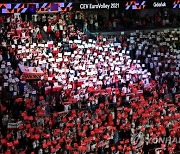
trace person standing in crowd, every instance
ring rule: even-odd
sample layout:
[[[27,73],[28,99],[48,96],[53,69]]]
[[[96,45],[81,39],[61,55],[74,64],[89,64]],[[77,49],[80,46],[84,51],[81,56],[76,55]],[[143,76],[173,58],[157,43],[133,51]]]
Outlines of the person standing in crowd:
[[[85,34],[88,30],[88,25],[87,20],[85,20],[83,26],[83,31]]]
[[[95,25],[95,30],[98,30],[99,28],[98,20],[95,20],[94,27]]]
[[[94,28],[94,21],[92,16],[90,16],[89,19],[89,26],[90,30],[93,30]]]

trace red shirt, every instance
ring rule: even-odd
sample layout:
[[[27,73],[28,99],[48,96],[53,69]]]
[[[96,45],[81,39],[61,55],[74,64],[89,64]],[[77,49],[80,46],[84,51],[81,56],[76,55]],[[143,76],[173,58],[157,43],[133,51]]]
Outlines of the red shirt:
[[[58,30],[56,33],[56,38],[59,38],[60,36],[60,32]]]
[[[40,33],[38,33],[37,36],[38,39],[41,39],[42,37]]]
[[[0,17],[0,23],[3,23],[3,19],[4,18]]]
[[[51,27],[50,24],[47,28],[47,32],[51,32],[52,30],[51,31]]]

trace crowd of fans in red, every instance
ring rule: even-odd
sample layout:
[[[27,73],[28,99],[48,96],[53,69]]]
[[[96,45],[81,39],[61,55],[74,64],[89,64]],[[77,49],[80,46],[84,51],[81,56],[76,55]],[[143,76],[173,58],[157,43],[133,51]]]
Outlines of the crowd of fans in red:
[[[1,23],[1,27],[0,32],[2,44],[0,52],[0,93],[0,153],[32,153],[72,153],[76,154],[81,153],[127,153],[141,153],[153,150],[158,150],[162,153],[174,153],[179,151],[180,124],[179,123],[180,115],[179,110],[180,102],[177,94],[179,91],[179,68],[180,64],[179,39],[180,31],[177,29],[171,30],[143,32],[138,31],[128,34],[122,34],[118,37],[105,37],[98,35],[96,40],[90,39],[83,33],[79,31],[78,26],[74,25],[70,22],[67,22],[70,16],[63,15],[48,19],[42,26],[38,23],[28,22],[23,22],[19,16],[17,20],[12,16],[8,18],[6,23]],[[27,80],[19,68],[19,64],[28,67],[39,67],[45,74],[38,80]],[[154,138],[169,138],[172,140],[167,142],[154,143]]]

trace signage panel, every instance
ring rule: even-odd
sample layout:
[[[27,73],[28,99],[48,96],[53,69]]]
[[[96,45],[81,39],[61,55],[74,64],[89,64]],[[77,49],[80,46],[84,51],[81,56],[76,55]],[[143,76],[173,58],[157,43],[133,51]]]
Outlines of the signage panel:
[[[158,1],[151,1],[147,2],[147,8],[146,6],[147,10],[149,8],[173,8],[173,2],[171,1],[164,1],[166,0],[162,1],[164,0],[160,1],[156,0]]]
[[[180,9],[180,0],[175,0],[173,3],[173,8],[176,9],[176,8]]]
[[[73,2],[72,4],[72,2],[66,3],[55,2],[53,3],[6,3],[0,4],[0,13],[28,13],[26,12],[35,13],[48,12],[52,12],[56,11],[61,12],[71,11],[72,9]]]
[[[108,10],[113,9],[132,10],[138,10],[152,8],[170,8],[179,9],[180,7],[180,0],[171,0],[173,1],[167,0],[163,0],[161,1],[157,0],[153,1],[143,0],[139,1],[137,0],[133,0],[131,1],[109,2],[97,3],[71,3],[73,2],[65,3],[61,2],[43,3],[1,3],[0,6],[0,13],[25,13],[29,12],[33,13],[52,12],[61,12],[72,11],[95,10],[102,10],[100,9]]]
[[[93,10],[104,9],[108,9],[106,10],[113,9],[119,9],[120,7],[120,3],[80,3],[82,4],[77,4],[80,6],[76,8],[78,9],[79,8],[81,10],[92,10],[95,9]]]
[[[125,10],[138,10],[145,9],[146,5],[146,1],[140,1],[142,2],[136,1],[129,1],[127,2],[126,2],[125,6]]]
[[[165,7],[167,6],[166,2],[153,2],[153,6],[154,8]]]

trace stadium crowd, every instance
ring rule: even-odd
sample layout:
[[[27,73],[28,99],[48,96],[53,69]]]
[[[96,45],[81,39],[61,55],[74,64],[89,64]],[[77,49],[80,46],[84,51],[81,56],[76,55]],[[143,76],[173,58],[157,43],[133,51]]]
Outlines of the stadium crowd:
[[[67,22],[73,23],[75,26],[79,27],[80,30],[84,32],[91,31],[102,31],[123,30],[128,30],[137,29],[145,29],[150,28],[148,29],[156,28],[169,27],[167,26],[175,27],[179,25],[180,25],[180,17],[178,13],[171,10],[161,9],[163,10],[156,11],[152,14],[151,12],[151,15],[148,11],[145,13],[137,12],[136,10],[132,11],[124,11],[120,12],[118,11],[114,11],[109,14],[109,16],[107,16],[98,12],[89,12],[85,13],[80,11],[74,12],[70,12],[66,13],[66,14],[62,13],[60,18],[62,19],[66,18]],[[60,15],[54,15],[54,17],[51,15],[43,15],[39,14],[41,15],[35,15],[34,14],[33,19],[35,22],[44,23],[46,22],[46,26],[48,23],[48,19],[51,18],[55,18]]]
[[[26,22],[11,16],[5,24],[1,23],[0,36],[2,44],[0,51],[0,93],[0,153],[29,153],[31,154],[36,153],[40,154],[45,153],[72,153],[76,154],[81,153],[126,153],[124,154],[146,153],[152,150],[158,150],[164,153],[174,153],[179,151],[180,123],[179,124],[180,115],[179,110],[180,102],[177,94],[179,91],[179,74],[180,60],[179,41],[180,29],[144,32],[138,31],[127,34],[122,33],[117,37],[104,37],[99,34],[96,39],[91,39],[76,26],[71,21],[69,16],[58,16],[50,18],[41,28],[41,23],[35,22]],[[154,140],[162,137],[171,139],[156,144]],[[177,96],[175,100],[173,96]]]
[[[168,27],[178,27],[180,24],[180,18],[179,13],[176,12],[172,10],[162,9],[161,10],[155,11],[154,12],[154,13],[145,12],[144,13],[142,9],[141,12],[135,10],[129,11],[113,11],[107,16],[105,12],[101,13],[97,11],[93,12],[93,11],[89,12],[75,11],[63,13],[43,14],[35,14],[31,17],[32,16],[28,16],[28,20],[32,20],[33,22],[38,24],[42,29],[44,25],[46,28],[51,22],[51,20],[56,20],[60,19],[60,22],[64,20],[66,20],[67,24],[73,24],[76,28],[78,27],[80,31],[85,32],[110,31],[140,29],[150,29]],[[5,16],[0,16],[0,25],[2,23],[1,22],[8,23],[11,15],[3,15]],[[60,29],[61,31],[62,27],[58,27],[57,28],[58,24],[53,24],[55,30]],[[25,16],[23,16],[22,20],[25,20]]]

